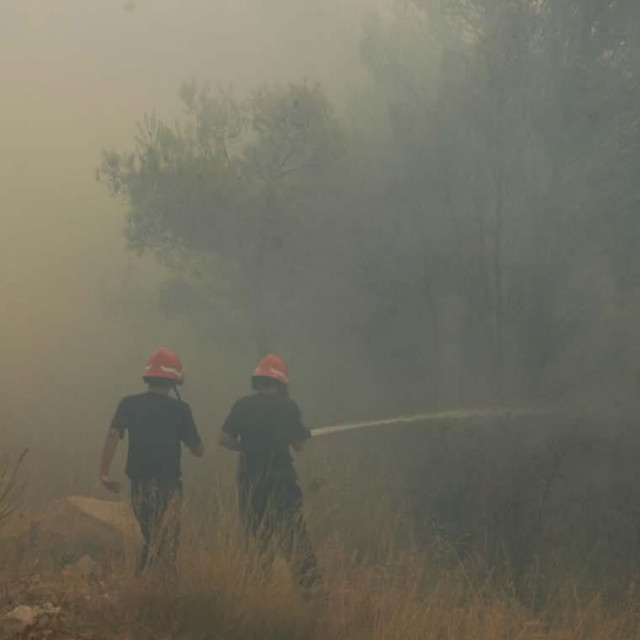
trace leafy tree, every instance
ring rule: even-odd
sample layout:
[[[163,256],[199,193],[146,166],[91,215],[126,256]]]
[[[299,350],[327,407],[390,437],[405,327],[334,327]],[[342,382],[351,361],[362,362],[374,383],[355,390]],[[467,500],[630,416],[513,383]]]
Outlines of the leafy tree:
[[[387,236],[392,250],[379,253],[381,260],[404,249],[416,254],[408,278],[422,280],[422,299],[432,319],[424,324],[437,379],[445,378],[454,345],[462,345],[462,355],[453,370],[458,382],[466,370],[472,380],[482,380],[488,370],[491,387],[478,390],[481,397],[490,389],[496,398],[509,393],[540,393],[549,370],[581,333],[586,335],[599,308],[571,289],[585,264],[628,271],[637,260],[620,258],[620,248],[630,246],[637,234],[632,209],[638,189],[630,174],[637,150],[637,116],[631,108],[637,92],[638,10],[631,3],[511,0],[500,4],[484,0],[417,0],[397,14],[395,22],[381,21],[372,27],[362,49],[379,93],[387,98],[387,119],[394,149],[382,173],[396,196],[380,210],[380,217],[395,212],[397,228],[408,227],[421,246],[406,242],[398,233]]]
[[[230,300],[238,318],[251,318],[258,353],[277,345],[279,328],[291,341],[294,333],[323,347],[350,345],[382,391],[375,395],[403,406],[549,396],[552,380],[587,378],[623,350],[635,308],[630,293],[640,274],[637,171],[640,155],[637,108],[640,53],[640,6],[623,0],[417,0],[397,4],[397,11],[371,20],[361,50],[372,83],[358,96],[356,113],[340,128],[319,85],[263,86],[242,100],[225,90],[211,91],[189,83],[182,88],[185,116],[171,126],[149,115],[139,125],[133,153],[105,152],[99,176],[129,207],[128,239],[132,250],[153,251],[177,273],[161,292],[163,309],[170,313],[186,307],[208,319]],[[578,352],[589,352],[590,365],[577,359]],[[596,334],[608,327],[611,338]]]
[[[129,153],[105,150],[99,174],[112,193],[123,198],[128,205],[128,239],[130,248],[140,251],[155,251],[159,258],[177,270],[187,270],[200,275],[210,269],[223,270],[234,286],[235,297],[252,317],[257,352],[261,355],[270,349],[278,305],[269,303],[278,295],[275,275],[279,265],[288,261],[293,245],[301,240],[296,234],[303,216],[305,197],[312,193],[319,176],[335,162],[341,150],[339,125],[320,85],[303,82],[286,86],[261,86],[246,99],[238,100],[230,91],[201,89],[194,83],[185,84],[181,90],[186,117],[171,126],[153,116],[147,116],[138,124],[134,150]]]

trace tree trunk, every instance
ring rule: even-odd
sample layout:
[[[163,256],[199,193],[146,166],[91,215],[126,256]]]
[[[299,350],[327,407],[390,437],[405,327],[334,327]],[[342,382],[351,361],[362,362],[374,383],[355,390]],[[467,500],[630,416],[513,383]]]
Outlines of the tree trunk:
[[[256,251],[254,270],[252,278],[252,302],[251,306],[253,315],[252,322],[256,351],[257,358],[261,359],[270,352],[270,345],[269,334],[267,326],[267,314],[265,308],[265,278],[264,263],[265,249],[264,242],[259,242]]]
[[[441,359],[441,342],[440,329],[439,306],[434,284],[433,270],[430,266],[429,256],[425,255],[424,262],[424,277],[423,277],[425,300],[430,318],[430,344],[431,348],[428,356],[431,360],[431,364],[428,368],[429,373],[430,395],[431,402],[434,409],[438,409],[440,405],[442,383],[441,378],[443,374]]]
[[[505,378],[505,314],[503,290],[504,286],[503,277],[503,227],[504,203],[502,167],[497,167],[495,178],[496,197],[494,226],[493,233],[492,262],[494,293],[494,366],[495,388],[498,402],[503,399]]]

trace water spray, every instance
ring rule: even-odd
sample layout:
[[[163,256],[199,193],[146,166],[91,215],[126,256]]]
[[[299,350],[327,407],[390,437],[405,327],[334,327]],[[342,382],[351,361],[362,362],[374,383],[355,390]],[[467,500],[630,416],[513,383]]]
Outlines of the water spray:
[[[501,419],[540,415],[550,412],[544,410],[528,408],[477,408],[479,409],[455,410],[449,410],[383,419],[325,426],[316,428],[311,431],[313,437],[320,437],[353,430],[375,427],[409,424],[419,422],[441,421],[446,420],[477,419],[487,418],[494,419]]]

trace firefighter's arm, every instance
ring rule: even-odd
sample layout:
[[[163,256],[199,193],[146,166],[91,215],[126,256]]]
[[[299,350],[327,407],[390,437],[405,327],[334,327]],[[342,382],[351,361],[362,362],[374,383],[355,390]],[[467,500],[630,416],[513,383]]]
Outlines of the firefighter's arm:
[[[234,436],[222,430],[219,435],[218,440],[218,444],[223,447],[233,451],[242,451],[242,446],[238,435]]]
[[[111,478],[109,472],[119,441],[121,437],[119,431],[114,429],[110,429],[107,434],[102,450],[100,470],[100,479],[106,489],[115,493],[119,493],[121,488],[121,483]]]
[[[298,406],[294,404],[293,420],[292,425],[292,436],[290,440],[290,447],[296,452],[301,452],[304,448],[306,441],[311,438],[311,432],[304,426]]]
[[[229,414],[223,424],[218,437],[218,445],[233,451],[241,452],[243,450],[238,425],[238,416],[237,416],[239,401],[232,408]]]
[[[180,438],[193,456],[198,457],[202,457],[204,454],[204,446],[198,432],[194,418],[190,408],[188,404],[184,403],[182,405],[184,413],[181,428]]]
[[[290,443],[291,448],[296,452],[301,452],[304,448],[306,441],[311,438],[311,433],[307,428],[302,427],[301,432],[299,437],[294,440]]]

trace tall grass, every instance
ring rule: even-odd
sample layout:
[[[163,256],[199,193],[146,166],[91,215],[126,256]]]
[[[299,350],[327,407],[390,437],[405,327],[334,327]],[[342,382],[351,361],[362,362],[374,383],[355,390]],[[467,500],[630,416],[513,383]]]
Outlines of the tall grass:
[[[186,516],[178,579],[159,570],[134,579],[132,565],[124,568],[127,578],[114,622],[137,640],[168,638],[190,640],[210,638],[249,640],[497,640],[631,640],[640,637],[640,602],[630,595],[628,601],[616,608],[607,607],[597,595],[581,601],[574,586],[567,582],[565,596],[544,613],[535,613],[510,594],[511,590],[488,577],[478,581],[468,560],[448,569],[437,561],[437,554],[445,551],[440,545],[426,551],[395,550],[390,542],[385,556],[374,561],[347,552],[337,539],[327,540],[318,550],[323,577],[323,589],[308,602],[295,591],[285,563],[278,560],[269,575],[264,573],[253,549],[244,544],[232,509],[215,509],[215,520],[207,522]]]
[[[640,639],[640,598],[634,594],[634,581],[640,573],[640,465],[640,436],[635,421],[577,423],[572,419],[565,424],[529,420],[449,422],[432,426],[350,433],[312,442],[299,466],[303,487],[320,486],[318,493],[306,492],[307,515],[323,572],[324,590],[308,603],[296,593],[284,562],[278,562],[270,576],[262,573],[253,549],[245,549],[233,505],[233,457],[215,454],[202,466],[185,462],[185,485],[191,505],[185,508],[178,581],[156,574],[134,579],[135,547],[113,560],[108,598],[92,600],[93,627],[102,630],[94,637],[125,640],[202,639],[404,639],[615,640]],[[93,463],[61,464],[59,458],[51,472],[29,476],[29,505],[38,505],[52,496],[89,493],[105,498],[96,480]],[[65,536],[84,552],[91,547],[80,524]],[[85,601],[76,609],[79,620],[88,614]],[[55,456],[40,454],[52,465]]]

